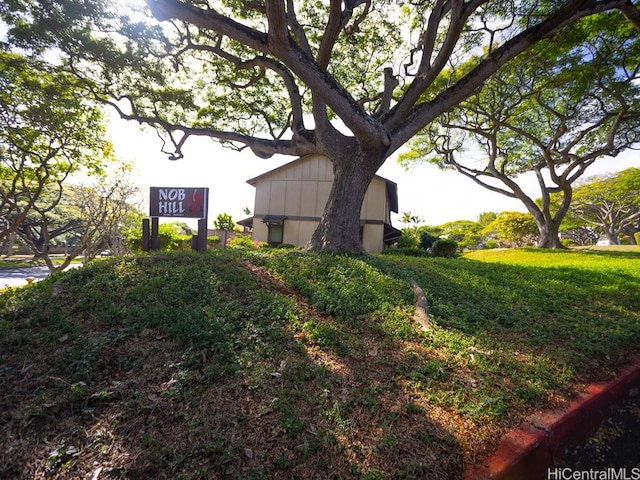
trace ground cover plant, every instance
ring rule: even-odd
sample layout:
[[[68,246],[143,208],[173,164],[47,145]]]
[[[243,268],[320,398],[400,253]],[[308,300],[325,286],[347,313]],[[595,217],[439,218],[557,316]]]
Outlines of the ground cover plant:
[[[596,251],[541,252],[530,250],[477,252],[455,259],[402,256],[344,256],[285,250],[232,250],[199,253],[181,252],[102,259],[74,271],[52,275],[44,282],[0,293],[0,477],[5,478],[309,478],[460,478],[465,465],[489,453],[505,432],[534,410],[563,405],[592,380],[607,380],[640,348],[640,252]],[[424,290],[429,304],[429,330],[421,332],[414,322],[413,279]]]

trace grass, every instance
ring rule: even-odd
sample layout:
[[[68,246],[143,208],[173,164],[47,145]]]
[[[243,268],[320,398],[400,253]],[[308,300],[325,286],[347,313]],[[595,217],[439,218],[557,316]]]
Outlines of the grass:
[[[463,465],[491,452],[502,434],[535,410],[564,404],[590,381],[609,379],[639,349],[640,329],[640,253],[636,251],[583,251],[545,252],[530,250],[473,252],[460,259],[377,256],[359,257],[272,250],[217,250],[206,254],[180,253],[104,259],[33,285],[0,293],[0,381],[5,386],[0,401],[0,478],[76,478],[102,472],[113,478],[461,478]],[[413,322],[412,278],[424,289],[429,303],[430,330],[421,333]]]

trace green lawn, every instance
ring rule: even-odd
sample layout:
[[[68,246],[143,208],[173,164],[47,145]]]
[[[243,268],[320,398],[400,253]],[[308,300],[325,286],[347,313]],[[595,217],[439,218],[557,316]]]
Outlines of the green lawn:
[[[640,348],[640,251],[623,251],[557,251],[513,250],[472,252],[458,259],[374,255],[358,257],[277,250],[216,250],[206,254],[180,253],[105,259],[29,286],[0,293],[0,380],[5,387],[0,402],[2,426],[0,478],[68,478],[93,474],[100,467],[124,478],[460,478],[463,465],[492,451],[502,434],[537,409],[563,405],[591,381],[608,380]],[[415,301],[410,281],[415,280],[428,296],[430,329],[422,333],[412,319]]]

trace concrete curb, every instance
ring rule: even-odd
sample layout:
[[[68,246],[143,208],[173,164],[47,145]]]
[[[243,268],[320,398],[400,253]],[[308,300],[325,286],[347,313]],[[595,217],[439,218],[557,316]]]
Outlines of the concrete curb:
[[[589,386],[584,394],[564,411],[545,411],[537,413],[528,418],[515,430],[504,436],[497,450],[484,461],[467,467],[465,471],[465,480],[530,480],[547,479],[548,469],[555,467],[566,454],[585,439],[624,402],[632,390],[640,387],[640,358],[635,358],[632,365],[623,370],[618,377],[607,383],[596,383]]]

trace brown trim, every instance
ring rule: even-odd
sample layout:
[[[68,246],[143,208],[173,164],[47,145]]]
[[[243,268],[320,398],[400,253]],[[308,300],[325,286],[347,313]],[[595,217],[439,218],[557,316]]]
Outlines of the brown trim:
[[[272,221],[268,218],[281,217],[289,221],[301,221],[318,222],[322,219],[319,217],[300,216],[282,215],[274,215],[271,214],[267,215],[256,215],[253,219],[261,221],[266,221],[263,219],[267,218],[267,222]],[[360,219],[361,226],[362,224],[379,225],[383,225],[387,224],[384,220],[370,219]]]

